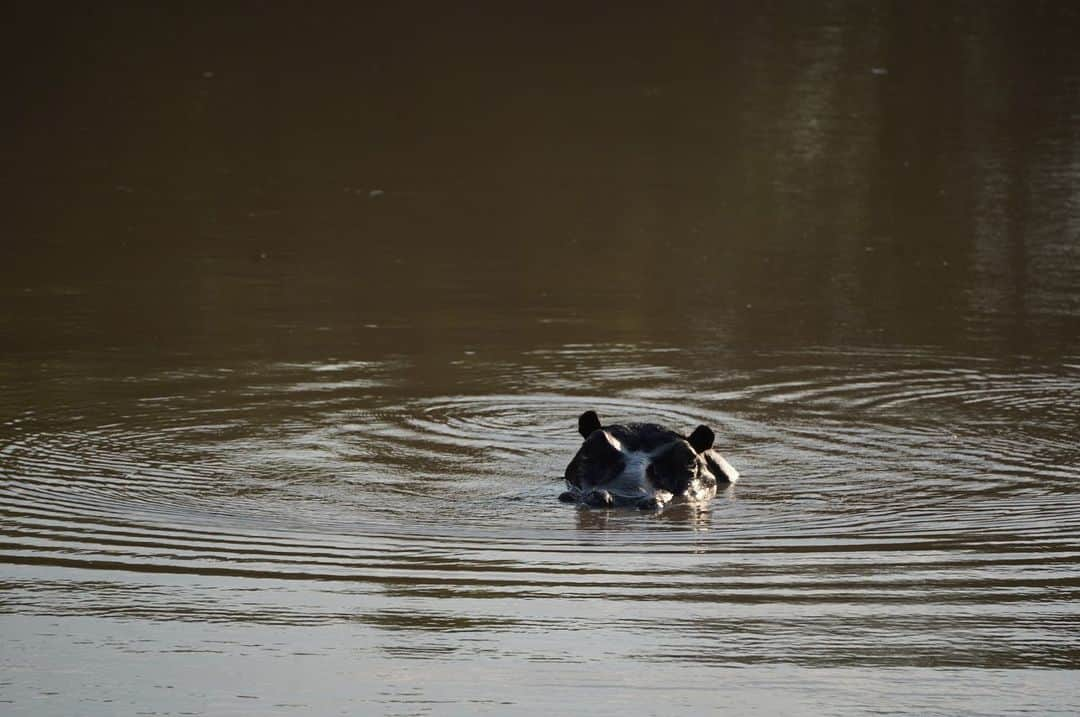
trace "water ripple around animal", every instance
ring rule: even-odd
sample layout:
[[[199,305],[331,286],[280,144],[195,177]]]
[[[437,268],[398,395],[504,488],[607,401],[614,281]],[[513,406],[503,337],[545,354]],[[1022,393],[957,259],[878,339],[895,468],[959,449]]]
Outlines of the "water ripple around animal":
[[[646,381],[623,380],[678,354],[595,350],[620,388],[605,393],[601,377],[585,372],[580,391],[536,391],[546,376],[562,376],[582,347],[527,356],[528,368],[500,392],[470,391],[425,396],[398,389],[397,369],[374,363],[253,367],[224,374],[180,372],[128,383],[124,394],[91,406],[78,400],[8,419],[0,452],[0,560],[44,569],[208,576],[223,580],[314,581],[372,594],[420,599],[432,596],[542,598],[566,605],[603,596],[606,601],[647,601],[708,620],[719,603],[752,632],[753,620],[776,621],[779,605],[791,618],[814,604],[818,630],[826,633],[841,614],[853,616],[866,640],[885,622],[911,638],[917,620],[994,604],[993,619],[974,620],[970,640],[1004,628],[1032,604],[1063,605],[1080,596],[1077,421],[1078,374],[1072,366],[1011,370],[988,362],[899,356],[767,356],[758,368],[706,373],[696,361],[673,361]],[[590,407],[610,421],[651,420],[688,430],[701,421],[717,427],[718,445],[745,474],[744,481],[704,506],[674,505],[656,515],[575,509],[556,503],[562,469],[577,445],[575,417]],[[166,595],[95,592],[97,604],[81,604],[70,592],[41,585],[39,609],[170,616]],[[238,604],[222,606],[221,618],[312,623],[341,621],[341,613]],[[501,615],[516,630],[561,629],[563,619],[552,615],[530,627],[516,615]],[[737,660],[722,644],[701,659]],[[1047,647],[1039,659],[1048,664],[1070,659]],[[806,632],[789,636],[791,655],[805,642]],[[850,646],[834,651],[837,658],[870,652]]]

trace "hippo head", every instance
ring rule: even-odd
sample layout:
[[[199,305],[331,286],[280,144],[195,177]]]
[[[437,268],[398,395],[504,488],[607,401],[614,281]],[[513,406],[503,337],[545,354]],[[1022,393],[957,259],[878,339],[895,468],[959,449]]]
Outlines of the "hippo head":
[[[565,502],[580,502],[593,506],[633,505],[643,508],[659,508],[676,496],[685,496],[693,500],[703,500],[715,495],[717,484],[734,481],[739,475],[712,447],[715,433],[703,424],[686,436],[654,424],[642,423],[603,426],[595,411],[587,411],[579,417],[578,428],[584,442],[564,472],[568,490],[559,497]]]

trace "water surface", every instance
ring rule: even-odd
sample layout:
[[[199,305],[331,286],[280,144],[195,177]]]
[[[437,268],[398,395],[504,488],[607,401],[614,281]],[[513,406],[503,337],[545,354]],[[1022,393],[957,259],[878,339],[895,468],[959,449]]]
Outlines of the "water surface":
[[[110,10],[52,18],[23,9],[9,84],[23,111],[8,117],[4,258],[0,270],[0,703],[9,714],[550,714],[581,703],[594,713],[1069,714],[1079,711],[1080,582],[1080,58],[1074,40],[1079,14],[1064,4],[778,4],[773,6],[618,12],[534,11],[265,10],[260,14]],[[557,502],[563,468],[577,447],[576,416],[590,407],[608,421],[653,420],[684,431],[707,422],[744,480],[704,505],[673,505],[658,513],[580,510]]]

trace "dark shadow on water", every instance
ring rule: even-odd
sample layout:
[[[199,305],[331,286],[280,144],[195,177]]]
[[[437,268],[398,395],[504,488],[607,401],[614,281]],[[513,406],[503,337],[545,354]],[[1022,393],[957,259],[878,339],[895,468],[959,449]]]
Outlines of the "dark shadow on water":
[[[646,530],[671,528],[676,530],[707,531],[711,523],[711,507],[709,503],[694,503],[677,499],[660,510],[642,510],[632,507],[605,509],[568,505],[567,510],[575,511],[577,527],[582,530],[625,531],[638,532],[646,525]],[[731,497],[721,493],[713,501],[727,500]]]

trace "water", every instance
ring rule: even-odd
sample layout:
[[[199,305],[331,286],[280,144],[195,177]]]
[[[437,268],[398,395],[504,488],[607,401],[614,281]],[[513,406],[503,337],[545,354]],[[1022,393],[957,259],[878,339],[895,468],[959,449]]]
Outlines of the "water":
[[[550,714],[580,705],[595,714],[1072,714],[1079,711],[1080,473],[1080,55],[1073,40],[1080,16],[1069,6],[829,4],[647,11],[431,11],[424,20],[390,8],[202,15],[131,9],[52,18],[21,10],[6,83],[24,111],[9,117],[0,320],[0,701],[4,714]],[[744,479],[705,505],[673,505],[658,513],[581,510],[558,503],[562,471],[577,447],[576,416],[591,407],[606,421],[654,420],[684,431],[706,422]]]

